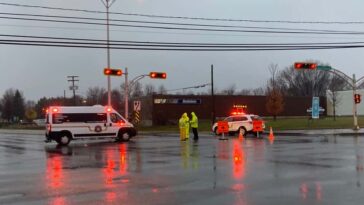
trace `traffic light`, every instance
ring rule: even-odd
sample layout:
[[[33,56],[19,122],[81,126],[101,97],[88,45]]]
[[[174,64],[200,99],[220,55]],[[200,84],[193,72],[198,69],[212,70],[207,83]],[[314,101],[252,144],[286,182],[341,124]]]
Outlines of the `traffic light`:
[[[310,69],[312,70],[317,69],[317,64],[315,63],[308,63],[300,62],[296,62],[294,65],[295,69]]]
[[[122,70],[118,69],[114,69],[106,68],[104,70],[104,75],[120,76],[122,75]]]
[[[166,79],[167,75],[166,73],[162,72],[150,72],[149,76],[151,77],[149,78],[153,78]]]
[[[354,101],[357,105],[358,104],[361,102],[361,95],[359,94],[354,94]]]

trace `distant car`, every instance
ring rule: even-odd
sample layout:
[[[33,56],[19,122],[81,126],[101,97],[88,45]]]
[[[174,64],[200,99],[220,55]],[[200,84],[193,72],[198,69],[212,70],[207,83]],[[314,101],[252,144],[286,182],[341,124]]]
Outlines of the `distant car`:
[[[253,120],[262,120],[260,116],[252,114],[238,114],[240,115],[236,115],[230,116],[225,118],[224,121],[227,121],[229,126],[229,134],[235,134],[241,132],[243,136],[245,136],[249,133],[254,133],[253,130]],[[212,131],[217,135],[219,135],[217,127],[217,123],[218,122],[214,123],[212,127]],[[265,127],[265,125],[263,120],[263,130]]]

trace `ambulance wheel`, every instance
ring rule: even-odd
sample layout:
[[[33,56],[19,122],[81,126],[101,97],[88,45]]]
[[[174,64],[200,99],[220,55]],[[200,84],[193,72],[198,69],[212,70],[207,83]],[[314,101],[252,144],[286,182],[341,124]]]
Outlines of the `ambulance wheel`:
[[[68,145],[69,144],[71,140],[71,136],[70,133],[64,132],[60,134],[59,133],[58,139],[56,141],[59,145],[64,146]]]
[[[131,136],[131,134],[126,130],[120,130],[118,134],[118,138],[120,142],[121,141],[125,142],[130,140]]]

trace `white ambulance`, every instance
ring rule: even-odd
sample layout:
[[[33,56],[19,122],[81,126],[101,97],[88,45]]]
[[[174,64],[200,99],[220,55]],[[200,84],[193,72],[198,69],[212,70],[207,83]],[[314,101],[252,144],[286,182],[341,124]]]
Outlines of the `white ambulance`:
[[[137,132],[134,126],[113,109],[106,106],[96,105],[94,106],[52,106],[48,108],[46,116],[46,142],[54,140],[61,145],[68,145],[71,140],[97,138],[95,139],[106,138],[114,138],[121,141],[129,141],[134,136],[136,136]]]

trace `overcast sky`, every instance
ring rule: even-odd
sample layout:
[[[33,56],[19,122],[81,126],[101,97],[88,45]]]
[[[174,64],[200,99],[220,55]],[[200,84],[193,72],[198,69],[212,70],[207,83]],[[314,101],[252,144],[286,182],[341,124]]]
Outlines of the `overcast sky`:
[[[111,66],[115,68],[129,68],[130,78],[153,71],[164,71],[168,73],[167,80],[156,80],[144,79],[139,82],[144,84],[153,83],[157,87],[162,84],[168,89],[173,89],[198,85],[210,82],[210,67],[213,63],[215,70],[215,83],[218,91],[234,84],[238,90],[255,88],[264,86],[269,77],[268,66],[273,63],[281,70],[291,65],[295,62],[310,59],[329,64],[351,76],[354,72],[359,77],[364,76],[364,47],[354,49],[322,50],[282,51],[220,51],[151,51],[129,50],[111,50]],[[0,45],[0,96],[8,87],[22,90],[27,100],[37,100],[41,97],[62,96],[65,89],[67,96],[72,96],[66,76],[71,75],[78,75],[80,80],[78,94],[85,96],[87,88],[93,86],[107,87],[106,77],[101,73],[106,65],[106,49],[36,47],[17,45]],[[109,11],[114,12],[172,16],[197,17],[219,19],[263,20],[284,21],[313,21],[340,22],[364,21],[364,1],[359,0],[199,0],[116,0]],[[148,41],[206,43],[295,43],[352,42],[364,41],[364,35],[326,35],[214,32],[152,29],[143,28],[111,27],[111,40],[128,41]],[[62,37],[73,38],[106,39],[105,26],[42,22],[20,20],[0,19],[0,34]],[[120,15],[110,15],[114,19],[156,21],[186,23],[249,26],[354,31],[364,31],[363,24],[357,24],[275,23],[211,21],[156,18]],[[0,3],[15,3],[27,5],[106,11],[100,0],[54,0],[50,1],[32,0],[0,0]],[[0,12],[104,18],[104,14],[34,8],[0,5]],[[119,87],[125,78],[112,78],[112,87]]]

